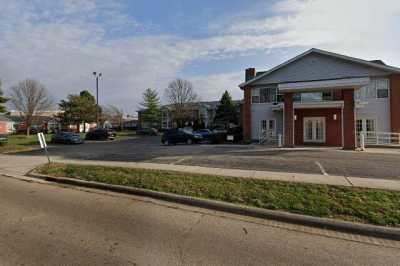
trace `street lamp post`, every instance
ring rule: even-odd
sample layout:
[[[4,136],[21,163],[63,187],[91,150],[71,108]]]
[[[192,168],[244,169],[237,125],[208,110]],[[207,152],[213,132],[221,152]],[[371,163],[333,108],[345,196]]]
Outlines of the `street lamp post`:
[[[102,73],[93,72],[94,77],[95,75],[96,81],[96,126],[99,127],[99,96],[98,91],[99,79],[102,75]]]

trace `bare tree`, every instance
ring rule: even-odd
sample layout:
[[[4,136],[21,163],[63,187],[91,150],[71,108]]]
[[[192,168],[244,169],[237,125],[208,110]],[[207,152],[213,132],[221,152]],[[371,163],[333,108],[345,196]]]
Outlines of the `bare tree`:
[[[123,118],[124,114],[123,110],[115,106],[111,105],[108,106],[104,108],[103,109],[103,119],[109,120],[111,123],[116,124],[123,130]]]
[[[11,92],[10,94],[11,102],[14,108],[19,111],[24,118],[24,121],[26,125],[26,132],[29,137],[33,116],[49,109],[53,105],[53,101],[44,85],[37,81],[32,79],[27,79],[22,81],[15,85],[10,88]]]
[[[171,110],[173,119],[177,122],[179,126],[183,126],[183,123],[187,120],[192,118],[193,110],[193,106],[194,102],[198,99],[198,97],[193,88],[192,82],[182,79],[177,79],[169,83],[168,87],[165,91],[165,95],[168,101],[171,106]]]

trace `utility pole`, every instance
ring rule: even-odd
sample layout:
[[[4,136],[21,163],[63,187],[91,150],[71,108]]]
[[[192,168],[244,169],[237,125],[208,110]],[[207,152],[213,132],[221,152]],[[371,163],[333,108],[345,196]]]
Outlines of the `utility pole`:
[[[93,72],[94,77],[95,75],[96,81],[96,123],[97,129],[99,126],[99,96],[98,91],[99,79],[102,75],[102,73]]]

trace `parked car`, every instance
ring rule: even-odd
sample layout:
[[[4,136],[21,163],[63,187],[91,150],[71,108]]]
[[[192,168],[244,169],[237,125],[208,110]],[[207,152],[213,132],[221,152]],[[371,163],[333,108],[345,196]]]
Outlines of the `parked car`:
[[[203,140],[203,139],[202,135],[184,129],[178,128],[180,129],[172,129],[166,130],[163,134],[161,138],[161,142],[166,145],[173,144],[181,143],[185,143],[190,144],[197,143]]]
[[[215,142],[215,134],[209,129],[201,129],[196,131],[193,133],[200,134],[202,136],[203,140],[204,141],[205,141],[213,143]]]
[[[60,132],[53,135],[51,141],[52,143],[65,144],[81,144],[85,141],[79,136],[81,135],[71,132]]]
[[[158,134],[158,133],[157,129],[153,128],[141,128],[143,129],[139,129],[137,132],[138,135],[142,135],[157,136]]]
[[[115,132],[109,129],[101,128],[99,128],[88,132],[86,135],[86,140],[111,140],[115,139],[116,135]]]
[[[0,134],[0,144],[4,144],[8,142],[8,135],[6,134]]]

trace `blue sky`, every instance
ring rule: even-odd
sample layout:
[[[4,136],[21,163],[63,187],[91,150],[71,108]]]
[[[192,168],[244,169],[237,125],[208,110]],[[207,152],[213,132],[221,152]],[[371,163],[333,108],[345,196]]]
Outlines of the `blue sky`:
[[[240,99],[242,94],[237,85],[243,81],[245,67],[254,67],[262,71],[272,67],[310,48],[315,47],[366,59],[381,59],[390,64],[400,66],[400,26],[400,0],[370,1],[367,5],[365,0],[283,0],[279,1],[243,0],[205,0],[201,1],[189,0],[148,1],[140,0],[116,0],[112,1],[94,0],[0,0],[2,14],[0,18],[0,74],[6,93],[8,87],[25,78],[35,78],[46,86],[57,102],[69,94],[85,89],[93,90],[94,81],[91,75],[92,71],[104,72],[100,85],[100,103],[104,105],[112,104],[122,107],[126,113],[134,113],[139,107],[142,92],[149,86],[158,90],[162,99],[164,89],[172,79],[179,77],[191,80],[201,100],[217,100],[227,88],[235,99]]]

